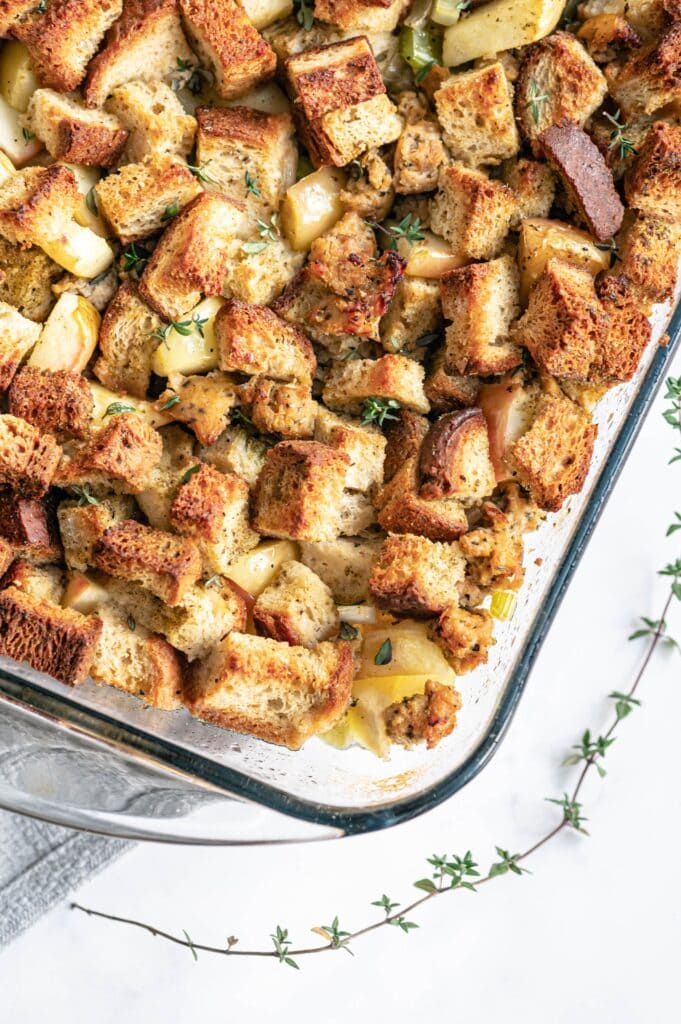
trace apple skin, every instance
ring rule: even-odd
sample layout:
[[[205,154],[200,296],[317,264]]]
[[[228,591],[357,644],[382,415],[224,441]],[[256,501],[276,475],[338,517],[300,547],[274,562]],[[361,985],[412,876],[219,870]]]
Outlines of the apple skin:
[[[536,402],[536,385],[526,389],[519,379],[511,379],[482,386],[478,399],[479,405],[487,424],[491,459],[498,482],[509,478],[511,474],[504,460],[504,456],[512,444],[530,428],[533,419]]]

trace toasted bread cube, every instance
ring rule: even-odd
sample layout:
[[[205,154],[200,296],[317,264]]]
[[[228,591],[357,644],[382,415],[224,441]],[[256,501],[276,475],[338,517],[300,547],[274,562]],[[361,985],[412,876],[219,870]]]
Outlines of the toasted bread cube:
[[[195,58],[183,34],[180,22],[177,0],[126,0],[122,15],[107,34],[104,47],[90,63],[84,94],[88,105],[101,107],[117,87],[133,80],[156,81],[177,76],[179,66],[193,64]]]
[[[198,463],[193,453],[194,442],[192,437],[179,426],[172,425],[164,428],[159,432],[162,447],[161,458],[150,473],[145,487],[137,496],[138,503],[144,514],[152,526],[158,529],[171,530],[169,515],[172,503],[179,487],[186,474]]]
[[[198,455],[201,460],[213,465],[223,473],[233,473],[243,478],[251,488],[255,486],[257,479],[265,461],[267,448],[262,442],[241,426],[228,426],[214,444],[199,449]]]
[[[368,583],[372,565],[382,543],[379,538],[339,537],[335,541],[325,542],[314,542],[302,541],[300,545],[302,562],[316,574],[330,588],[334,601],[340,605],[353,605],[368,599]]]
[[[586,381],[597,350],[607,332],[607,320],[596,295],[592,276],[586,269],[551,258],[532,289],[527,310],[515,326],[514,337],[518,343],[526,347],[539,367],[549,375],[576,381]]]
[[[591,423],[590,415],[567,398],[546,394],[540,398],[536,417],[529,430],[513,443],[507,457],[521,484],[528,490],[534,502],[545,511],[558,511],[568,496],[581,490],[588,473],[598,427]]]
[[[160,396],[155,405],[156,409],[167,414],[171,419],[188,425],[202,445],[210,445],[216,442],[224,430],[230,411],[238,401],[234,383],[228,375],[216,371],[203,375],[184,377],[180,374],[171,374],[168,379],[168,387]]]
[[[341,506],[349,458],[345,453],[315,441],[284,441],[270,449],[255,487],[252,526],[258,533],[275,537],[316,541],[332,541],[342,533]]]
[[[681,209],[681,126],[658,122],[650,128],[641,147],[638,151],[634,164],[626,180],[625,191],[629,206],[645,213],[656,215],[667,215],[678,220]]]
[[[101,621],[95,616],[85,616],[70,609],[64,609],[43,599],[29,595],[13,585],[0,592],[0,654],[19,662],[25,662],[36,671],[48,674],[68,685],[77,685],[86,679],[102,627]]]
[[[123,245],[142,239],[164,228],[169,220],[203,191],[199,182],[182,161],[170,156],[147,156],[141,163],[129,164],[100,181],[96,187],[97,200],[101,212]]]
[[[100,539],[109,527],[131,518],[136,508],[134,501],[131,497],[122,495],[108,497],[94,504],[72,500],[67,500],[60,503],[57,510],[57,516],[60,534],[64,552],[64,560],[69,569],[84,572],[95,565],[94,550]]]
[[[25,365],[11,383],[8,398],[8,410],[14,416],[20,417],[37,427],[41,432],[83,438],[89,431],[93,405],[92,395],[87,381],[81,374],[64,371],[54,373]]]
[[[162,442],[160,436],[142,417],[133,412],[111,416],[109,422],[86,442],[64,454],[54,482],[60,487],[89,486],[118,492],[135,494],[144,490],[162,454]]]
[[[340,409],[349,413],[362,412],[365,401],[370,398],[376,398],[396,401],[403,407],[424,413],[429,411],[430,406],[423,389],[424,371],[422,366],[407,357],[398,355],[386,355],[376,360],[366,359],[352,360],[334,365],[328,374],[323,393],[323,400],[331,409]]]
[[[3,0],[0,4],[0,38],[4,38],[8,35],[15,24],[19,22],[21,18],[33,11],[36,5],[34,0]]]
[[[344,184],[337,198],[346,212],[353,212],[366,219],[381,221],[390,212],[395,196],[395,190],[393,186],[393,174],[386,156],[379,149],[374,148],[369,150],[360,157],[357,164],[352,164],[352,173],[343,179]],[[323,211],[325,205],[322,200],[321,209],[313,207],[307,214],[312,221]],[[337,169],[325,168],[331,175],[339,173]],[[306,211],[299,206],[298,211],[306,220]],[[307,198],[318,198],[318,194],[308,192]],[[407,171],[406,156],[402,171]],[[301,190],[301,201],[305,198]],[[315,236],[319,235],[321,231],[315,231]],[[407,180],[403,174],[403,184]]]
[[[607,317],[607,333],[597,348],[596,355],[589,374],[590,380],[611,383],[628,381],[633,377],[652,335],[652,327],[649,319],[639,308],[624,278],[606,275],[597,284],[597,295]]]
[[[179,604],[187,591],[200,578],[202,569],[200,553],[192,541],[130,520],[108,527],[94,548],[94,561],[97,568],[118,578],[139,583],[170,606]]]
[[[445,414],[432,424],[422,444],[419,456],[420,495],[429,500],[456,498],[466,505],[471,505],[490,495],[496,484],[494,468],[491,461],[486,419],[480,409],[470,408]]]
[[[314,18],[343,29],[359,29],[371,33],[384,33],[393,32],[408,5],[407,0],[356,0],[316,0],[314,8]]]
[[[194,667],[189,680],[186,704],[192,714],[223,728],[249,733],[267,741],[298,749],[313,735],[327,731],[340,719],[350,700],[354,671],[350,644],[322,642],[313,651],[303,647],[287,645],[268,638],[232,633],[219,643],[206,660]]]
[[[108,603],[97,608],[97,617],[101,620],[102,630],[90,669],[91,678],[97,683],[109,685],[141,698],[146,705],[168,711],[174,710],[182,706],[183,667],[181,657],[165,639],[158,635],[151,633],[140,624],[131,629],[128,615],[113,603]]]
[[[232,300],[226,302],[219,311],[215,323],[215,335],[219,350],[219,365],[223,370],[248,374],[263,374],[273,379],[286,382],[290,381],[310,385],[316,369],[316,361],[311,344],[302,331],[287,323],[267,307]]]
[[[349,490],[366,492],[373,494],[383,481],[383,467],[386,442],[385,438],[379,429],[370,425],[363,426],[355,420],[338,416],[321,406],[316,417],[314,435],[316,440],[346,454],[349,460],[346,476],[345,485]]]
[[[581,44],[572,33],[560,31],[547,36],[525,50],[516,87],[515,104],[516,115],[523,134],[530,142],[536,156],[542,155],[539,137],[544,130],[566,118],[581,128],[602,103],[607,93],[607,83],[602,73]]]
[[[55,300],[50,286],[63,274],[62,268],[37,246],[25,248],[14,245],[4,238],[0,236],[0,301],[15,307],[21,315],[33,321],[41,322],[45,320]]]
[[[537,161],[522,158],[506,162],[503,168],[503,181],[513,191],[516,202],[515,210],[511,223],[511,229],[517,229],[523,220],[530,218],[544,218],[548,217],[555,198],[556,180],[550,168],[545,164]]]
[[[51,89],[38,89],[33,93],[24,119],[28,129],[42,141],[48,151],[54,158],[82,165],[111,167],[118,161],[128,137],[126,128],[117,117],[99,110],[94,111],[85,107],[79,102]]]
[[[421,618],[438,615],[448,607],[456,603],[465,572],[465,561],[456,543],[438,543],[410,533],[398,536],[390,536],[384,541],[370,578],[369,589],[378,607],[394,615]]]
[[[603,156],[587,134],[572,122],[565,119],[543,131],[538,140],[549,163],[560,178],[566,192],[570,205],[598,241],[604,242],[613,237],[622,224],[624,209],[614,185],[611,173]]]
[[[309,438],[313,436],[318,405],[312,398],[309,386],[298,384],[284,384],[263,378],[253,378],[253,387],[249,389],[250,417],[256,430],[262,434],[279,434],[283,439]]]
[[[677,221],[666,215],[647,213],[636,213],[625,226],[618,240],[619,254],[614,273],[625,277],[633,298],[645,312],[649,312],[652,304],[667,302],[674,296],[677,284],[679,255],[681,257],[681,229]]]
[[[209,587],[202,583],[190,588],[178,605],[171,607],[140,585],[111,577],[107,581],[106,586],[113,599],[127,611],[135,625],[140,624],[147,629],[163,635],[172,646],[186,655],[189,661],[206,657],[219,641],[233,630],[245,630],[247,621],[247,610],[245,600],[226,581],[214,580]]]
[[[161,155],[187,157],[193,146],[196,130],[196,119],[186,113],[175,93],[168,85],[161,81],[132,81],[118,86],[106,102],[106,109],[119,120],[128,133],[125,155],[130,162],[142,162],[146,156]]]
[[[60,457],[61,450],[52,436],[48,434],[43,435],[36,427],[22,419],[12,415],[0,415],[0,485],[5,485],[10,487],[23,497],[37,499],[45,494],[56,472]]]
[[[250,303],[265,305],[272,303],[293,280],[304,262],[305,254],[293,250],[284,238],[276,236],[261,250],[248,253],[241,244],[227,264],[222,294],[227,297]],[[250,231],[250,241],[259,245],[261,238],[259,233],[255,235]]]
[[[242,226],[243,213],[241,207],[222,195],[205,192],[199,195],[170,222],[146,267],[140,283],[140,296],[166,319],[178,320],[196,305],[202,297],[220,295],[228,261]]]
[[[41,85],[64,92],[76,89],[85,76],[88,65],[98,49],[105,33],[121,14],[124,0],[48,0],[44,11],[36,10],[13,27],[14,34],[27,48],[37,77]]]
[[[48,500],[25,499],[8,490],[1,490],[0,495],[0,536],[12,546],[16,555],[20,555],[34,563],[48,563],[62,561],[62,547],[56,525],[53,503]]]
[[[115,391],[124,391],[139,398],[145,398],[149,385],[152,359],[158,340],[153,334],[161,323],[160,319],[140,298],[134,281],[128,280],[121,285],[108,307],[102,320],[99,336],[100,355],[94,365],[93,371],[99,380],[107,387]]]
[[[423,693],[415,693],[391,704],[383,711],[386,733],[391,743],[401,745],[409,749],[424,740],[429,751],[437,745],[456,728],[458,711],[462,708],[461,696],[456,689],[429,678],[425,683]]]
[[[484,589],[499,588],[517,589],[521,584],[523,577],[522,561],[523,557],[523,547],[522,536],[516,525],[499,509],[490,502],[482,510],[490,524],[479,527],[466,533],[460,540],[460,548],[467,562],[467,572],[474,582]]]
[[[180,486],[170,509],[170,522],[173,528],[184,535],[192,538],[200,550],[207,573],[227,573],[230,563],[257,544],[260,536],[249,527],[249,488],[244,480],[232,474],[223,474],[213,467],[204,464]]]
[[[434,541],[446,542],[455,540],[468,529],[468,521],[464,505],[457,499],[424,498],[420,491],[420,480],[417,456],[412,455],[404,460],[377,497],[376,504],[379,509],[378,522],[383,529],[392,534],[417,534]]]
[[[631,56],[624,64],[618,67],[616,61],[608,68],[607,77],[608,89],[621,110],[623,118],[652,114],[669,104],[676,102],[681,96],[681,75],[679,68],[681,53],[681,25],[677,20],[660,39]]]
[[[0,300],[0,390],[5,391],[10,384],[22,360],[36,342],[40,333],[40,327],[31,320],[22,315],[16,308]]]
[[[398,194],[412,194],[430,191],[437,187],[440,168],[448,160],[438,125],[434,121],[425,119],[412,123],[407,123],[401,132],[395,148],[393,187]]]
[[[494,621],[490,613],[483,609],[467,610],[455,605],[444,611],[433,625],[431,635],[441,648],[453,670],[458,675],[464,674],[487,662],[489,649],[495,642],[493,635]]]
[[[511,325],[520,313],[519,276],[515,260],[507,255],[485,263],[474,264],[446,273],[441,279],[440,285],[444,317],[453,322],[447,327],[444,366],[445,371],[450,373],[490,375],[503,373],[519,365],[522,360],[521,349],[509,339]]]
[[[480,379],[476,376],[451,374],[445,370],[445,353],[442,351],[437,353],[425,381],[424,390],[433,410],[439,412],[475,405],[480,387]]]
[[[278,209],[287,189],[295,183],[298,154],[291,116],[285,113],[271,114],[246,107],[237,106],[232,108],[203,107],[197,108],[197,164],[208,167],[211,181],[206,183],[208,189],[222,191],[246,204],[249,209],[261,215],[262,210],[274,211]]]
[[[285,63],[288,86],[292,97],[302,139],[308,147],[312,161],[317,166],[330,163],[342,167],[370,148],[376,148],[396,140],[402,129],[402,119],[387,96],[384,84],[367,38],[359,36],[348,40],[310,49],[289,58]]]
[[[199,58],[202,65],[212,73],[214,80],[214,88],[218,95],[227,99],[241,96],[258,83],[272,77],[276,69],[276,55],[269,45],[251,24],[241,6],[232,0],[180,0],[184,28],[190,43]]]
[[[1,582],[3,590],[9,586],[15,587],[24,593],[52,604],[57,604],[61,603],[64,590],[64,573],[62,568],[56,565],[38,566],[26,558],[17,558]]]
[[[521,222],[519,229],[518,250],[518,260],[521,276],[521,300],[525,305],[531,288],[543,271],[548,261],[553,258],[581,266],[589,271],[592,276],[609,268],[611,259],[611,252],[603,247],[599,248],[588,233],[562,221],[539,218],[527,218]]]
[[[299,561],[289,560],[282,564],[274,581],[267,586],[258,597],[253,608],[253,619],[259,634],[291,645],[311,648],[337,634],[339,627],[339,617],[330,587],[309,568]]]
[[[403,352],[415,359],[422,360],[428,352],[428,344],[434,334],[438,334],[442,321],[439,286],[437,281],[419,277],[405,276],[398,283],[393,300],[381,320],[380,327],[381,342],[386,352]]]
[[[495,165],[512,156],[518,151],[520,143],[514,115],[512,90],[500,61],[487,66],[456,74],[446,80],[434,95],[435,106],[446,144],[454,159],[470,166]]]
[[[396,413],[396,417],[385,423],[383,428],[387,442],[385,451],[383,481],[387,484],[403,466],[407,460],[418,456],[424,439],[429,429],[429,421],[423,416],[403,409]]]
[[[11,544],[3,538],[0,538],[0,575],[4,575],[12,564],[15,556]]]
[[[490,179],[482,172],[455,164],[442,169],[439,182],[439,190],[432,203],[431,228],[450,242],[455,252],[465,259],[490,259],[497,255],[501,249],[516,211],[516,202],[513,192],[501,182]]]

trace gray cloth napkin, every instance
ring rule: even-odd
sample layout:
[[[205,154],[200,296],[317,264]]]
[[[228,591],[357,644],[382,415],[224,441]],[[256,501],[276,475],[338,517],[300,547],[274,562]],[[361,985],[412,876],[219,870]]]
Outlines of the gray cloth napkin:
[[[0,947],[8,943],[28,928],[42,915],[64,899],[90,876],[97,872],[132,845],[128,842],[95,836],[48,824],[0,810]]]

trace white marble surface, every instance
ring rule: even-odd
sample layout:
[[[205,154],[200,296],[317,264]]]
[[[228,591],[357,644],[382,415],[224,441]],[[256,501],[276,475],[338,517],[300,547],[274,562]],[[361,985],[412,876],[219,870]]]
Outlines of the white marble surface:
[[[676,867],[681,829],[679,719],[681,715],[681,656],[667,652],[658,655],[642,688],[643,707],[625,722],[607,760],[608,778],[591,780],[583,795],[592,838],[564,835],[535,858],[530,876],[502,878],[476,895],[458,892],[427,907],[411,935],[387,928],[358,943],[354,960],[342,952],[305,960],[300,974],[273,962],[203,957],[195,964],[189,953],[141,933],[58,908],[0,958],[0,1004],[3,1021],[52,1024],[177,1021],[328,1021],[454,1017],[466,1022],[649,1024],[678,1020],[678,961],[681,932],[681,877]],[[515,850],[529,843],[556,818],[545,797],[560,795],[572,778],[559,762],[586,725],[600,730],[606,720],[609,690],[626,688],[643,649],[625,641],[637,614],[657,615],[665,586],[654,570],[680,553],[681,535],[664,539],[673,509],[681,509],[681,465],[666,466],[675,437],[661,419],[661,398],[646,424],[540,656],[518,715],[496,759],[466,790],[429,815],[390,832],[327,845],[271,850],[195,850],[148,846],[135,848],[78,894],[83,904],[137,917],[217,943],[236,933],[244,944],[263,944],[276,922],[288,926],[297,940],[309,940],[309,926],[327,922],[338,912],[344,925],[358,926],[375,918],[370,902],[384,892],[403,901],[413,896],[412,881],[426,874],[425,858],[433,852],[472,850],[488,866],[496,844]],[[681,635],[681,607],[676,605],[670,622]]]

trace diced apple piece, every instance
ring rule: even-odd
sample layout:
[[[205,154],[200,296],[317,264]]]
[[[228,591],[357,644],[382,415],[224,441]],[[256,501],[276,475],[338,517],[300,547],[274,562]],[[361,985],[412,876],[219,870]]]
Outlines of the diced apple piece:
[[[299,555],[298,545],[291,541],[279,540],[261,543],[252,550],[238,559],[229,566],[228,578],[253,597],[257,598],[274,578],[283,562],[298,559]]]
[[[480,57],[493,55],[503,51],[527,45],[544,37],[555,29],[565,9],[565,0],[493,0],[479,7],[447,29],[444,33],[442,63],[445,67],[455,67]]]
[[[513,379],[485,385],[480,390],[478,402],[487,422],[491,458],[497,481],[505,480],[511,475],[504,461],[504,456],[510,445],[529,429],[533,421],[540,390],[538,385],[524,386],[520,380]]]
[[[241,4],[248,18],[255,28],[260,30],[272,24],[289,16],[293,10],[293,0],[242,0]]]
[[[451,246],[442,238],[429,231],[425,230],[420,232],[425,236],[423,240],[410,244],[407,239],[403,237],[398,240],[398,253],[407,260],[407,264],[405,273],[410,276],[432,279],[438,279],[447,271],[461,267],[467,261],[452,252]]]
[[[359,672],[360,677],[365,678],[427,674],[431,678],[450,685],[453,681],[454,675],[438,645],[428,638],[426,624],[410,620],[405,620],[397,625],[368,630],[364,634]],[[375,659],[382,647],[389,639],[392,655],[391,659],[383,664],[376,664]]]
[[[377,608],[371,604],[338,606],[338,610],[340,621],[357,625],[376,625],[380,614]]]
[[[80,226],[88,228],[101,237],[106,238],[109,233],[104,222],[97,211],[96,200],[87,196],[94,197],[93,189],[102,176],[97,168],[80,165],[68,164],[75,177],[78,189],[82,196],[82,200],[74,215],[76,221]]]
[[[326,742],[342,750],[353,744],[358,744],[382,759],[389,755],[391,745],[385,725],[384,712],[392,703],[423,692],[427,680],[433,676],[424,674],[394,675],[380,677],[362,678],[356,679],[353,686],[353,704],[335,727],[321,737]]]
[[[28,51],[24,45],[16,40],[9,40],[2,47],[0,51],[0,93],[7,103],[17,111],[23,113],[27,110],[31,96],[38,87],[38,83],[33,69]]]
[[[125,406],[132,406],[155,430],[171,422],[171,418],[155,409],[154,403],[125,394],[115,392],[94,381],[88,381],[93,399],[92,421],[95,426],[102,426],[101,421],[107,417],[107,411],[117,404],[121,404]]]
[[[7,103],[4,97],[0,95],[0,149],[11,159],[15,166],[22,167],[34,158],[42,150],[43,146],[40,140],[25,133],[20,121],[21,114]]]
[[[214,321],[218,311],[224,303],[224,299],[217,297],[211,297],[204,300],[182,319],[196,318],[203,321],[201,333],[194,325],[188,335],[182,335],[172,328],[156,350],[152,360],[152,370],[160,376],[167,377],[174,372],[186,375],[203,373],[218,367],[218,351],[214,335]]]
[[[530,289],[542,272],[549,259],[555,258],[585,267],[594,275],[609,268],[611,252],[600,250],[592,238],[587,232],[560,221],[537,218],[528,218],[522,222],[519,231],[518,260],[521,279],[521,298],[526,302]]]
[[[101,317],[94,305],[88,299],[70,292],[65,292],[59,298],[43,327],[42,331],[28,361],[29,366],[57,372],[62,370],[80,373],[85,369],[96,347]]]
[[[112,264],[114,257],[113,251],[104,239],[88,228],[80,226],[74,219],[63,233],[56,237],[39,241],[41,248],[57,263],[76,276],[90,280],[100,275]]]
[[[0,150],[0,187],[10,177],[17,172],[11,160]]]
[[[343,211],[340,194],[346,180],[344,172],[327,166],[307,175],[287,190],[281,209],[281,225],[283,232],[293,249],[300,251],[307,250],[315,239],[331,228],[342,217]]]
[[[85,575],[79,572],[72,572],[62,596],[62,607],[69,608],[86,615],[94,613],[109,600],[109,595],[106,589]]]

